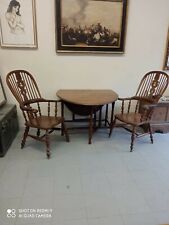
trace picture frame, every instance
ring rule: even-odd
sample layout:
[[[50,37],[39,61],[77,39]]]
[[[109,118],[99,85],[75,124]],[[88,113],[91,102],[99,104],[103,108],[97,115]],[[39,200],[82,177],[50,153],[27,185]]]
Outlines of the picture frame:
[[[36,17],[36,13],[35,0],[1,0],[0,3],[0,39],[1,47],[20,48],[36,48],[38,47],[37,36]]]
[[[166,44],[165,54],[164,61],[163,70],[169,70],[169,30],[168,28],[168,32]]]
[[[6,96],[2,82],[1,77],[0,78],[0,107],[1,107],[6,104],[7,98],[6,100]]]
[[[57,52],[90,53],[124,53],[125,49],[125,41],[127,16],[128,0],[56,0],[56,50]]]

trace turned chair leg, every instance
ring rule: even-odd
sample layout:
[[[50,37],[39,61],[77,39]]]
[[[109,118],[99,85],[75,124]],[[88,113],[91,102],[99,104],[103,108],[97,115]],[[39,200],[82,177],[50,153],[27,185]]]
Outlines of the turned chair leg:
[[[65,132],[65,126],[63,121],[61,124],[61,136],[63,136]]]
[[[135,127],[133,127],[131,136],[131,140],[130,151],[131,153],[133,151],[133,147],[135,138]]]
[[[150,136],[151,143],[153,144],[153,138],[152,131],[150,123],[148,124],[148,128]]]
[[[113,122],[110,124],[110,128],[109,137],[111,136],[113,128],[114,128],[116,121],[116,117]]]
[[[37,135],[39,138],[40,134],[40,129],[37,129]]]
[[[26,125],[25,130],[23,136],[23,138],[21,144],[21,150],[25,145],[26,139],[28,135],[29,129],[31,127],[27,126]]]
[[[45,135],[46,151],[46,153],[48,160],[50,157],[50,146],[49,133],[47,129]]]
[[[64,122],[62,124],[62,128],[64,135],[65,133],[66,141],[69,142],[70,141],[67,129]]]

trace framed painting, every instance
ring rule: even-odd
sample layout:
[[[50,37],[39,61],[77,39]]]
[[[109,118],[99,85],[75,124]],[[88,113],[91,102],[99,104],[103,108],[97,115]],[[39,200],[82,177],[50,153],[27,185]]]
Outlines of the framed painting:
[[[35,0],[0,0],[0,29],[1,43],[1,47],[6,47],[25,48],[37,48],[37,36],[36,19]]]
[[[56,0],[56,38],[57,36],[56,45],[56,52],[73,52],[114,53],[124,53],[125,38],[127,10],[128,0]]]
[[[167,38],[166,47],[164,60],[164,64],[163,69],[165,70],[169,70],[169,31],[168,29],[168,34]]]
[[[2,83],[1,76],[0,78],[0,107],[3,106],[6,102],[6,97],[4,89]]]

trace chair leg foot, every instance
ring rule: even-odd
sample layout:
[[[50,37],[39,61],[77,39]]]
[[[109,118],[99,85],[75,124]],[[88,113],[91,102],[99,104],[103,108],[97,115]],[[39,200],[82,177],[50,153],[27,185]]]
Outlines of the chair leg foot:
[[[40,129],[37,129],[37,135],[39,138],[40,134]]]
[[[45,138],[46,146],[46,153],[48,160],[50,157],[50,149],[49,136],[48,130],[46,130]]]
[[[116,121],[116,117],[113,122],[110,124],[110,128],[109,137],[111,136],[113,128],[114,128]]]
[[[47,153],[47,159],[50,159],[50,153]]]
[[[64,122],[63,121],[62,126],[63,134],[65,134],[66,140],[66,142],[70,142],[70,141],[67,129]]]
[[[151,126],[149,123],[148,126],[150,137],[151,142],[153,145],[153,137],[152,133]]]
[[[28,135],[29,130],[29,126],[26,126],[25,129],[23,136],[23,138],[21,144],[21,148],[22,150],[25,145],[26,139]]]
[[[131,138],[130,152],[133,152],[133,148],[135,137],[135,127],[133,127]]]

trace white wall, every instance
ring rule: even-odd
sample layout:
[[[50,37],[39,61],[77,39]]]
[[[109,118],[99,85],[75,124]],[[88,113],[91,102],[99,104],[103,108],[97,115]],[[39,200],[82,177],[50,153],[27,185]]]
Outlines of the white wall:
[[[140,80],[145,73],[151,70],[162,70],[166,43],[167,33],[169,22],[169,0],[129,0],[127,28],[125,54],[121,55],[113,54],[109,55],[87,54],[86,55],[80,54],[57,54],[55,50],[55,7],[54,0],[48,1],[36,0],[37,25],[38,37],[38,50],[28,50],[4,49],[0,48],[0,74],[1,74],[8,100],[11,103],[16,103],[13,97],[6,86],[5,79],[7,73],[14,69],[25,69],[31,72],[36,78],[42,93],[46,98],[56,98],[55,94],[58,89],[65,88],[89,88],[93,89],[100,88],[107,88],[115,90],[120,96],[129,96],[135,93],[137,87]],[[169,95],[169,90],[165,93]],[[18,109],[20,119],[21,115]]]

